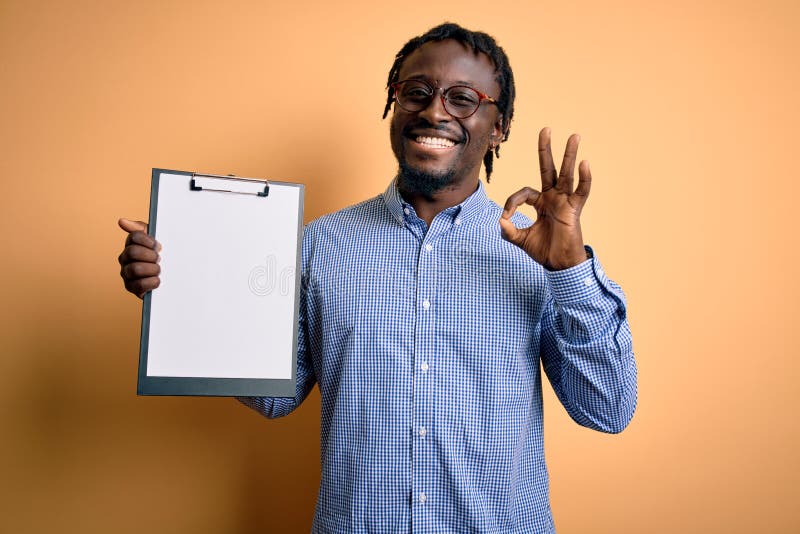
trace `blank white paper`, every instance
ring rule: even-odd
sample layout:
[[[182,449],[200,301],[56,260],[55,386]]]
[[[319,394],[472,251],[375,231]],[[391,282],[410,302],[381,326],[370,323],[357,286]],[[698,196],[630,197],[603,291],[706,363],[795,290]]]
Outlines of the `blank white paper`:
[[[162,174],[160,178],[155,236],[161,244],[161,284],[151,295],[147,376],[273,379],[291,379],[295,329],[295,304],[300,187],[270,183],[269,196],[189,190],[190,176]],[[205,178],[197,184],[212,188],[213,179]],[[219,180],[220,188],[229,189],[232,182]],[[245,182],[240,188],[254,188]]]

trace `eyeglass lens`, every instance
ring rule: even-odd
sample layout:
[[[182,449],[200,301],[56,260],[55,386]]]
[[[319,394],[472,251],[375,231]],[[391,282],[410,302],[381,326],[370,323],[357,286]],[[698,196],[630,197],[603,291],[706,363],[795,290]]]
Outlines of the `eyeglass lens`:
[[[480,94],[475,90],[466,86],[453,86],[444,91],[444,102],[445,110],[451,115],[457,118],[465,118],[473,114],[481,103]],[[396,91],[397,103],[404,109],[411,112],[420,111],[428,106],[436,93],[431,86],[421,81],[409,80],[401,83]]]

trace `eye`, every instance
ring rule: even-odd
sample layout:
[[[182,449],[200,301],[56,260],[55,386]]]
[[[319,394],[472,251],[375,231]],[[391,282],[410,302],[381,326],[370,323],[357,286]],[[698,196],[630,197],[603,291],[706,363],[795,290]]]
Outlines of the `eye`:
[[[400,97],[410,101],[421,102],[428,99],[432,93],[430,89],[422,83],[416,82],[405,82],[400,89]]]
[[[405,90],[404,96],[414,97],[415,96],[426,96],[429,94],[424,89],[420,88],[412,88],[406,91]]]
[[[472,89],[464,87],[456,87],[449,89],[447,97],[448,101],[454,106],[467,108],[476,106],[480,102],[479,95]]]

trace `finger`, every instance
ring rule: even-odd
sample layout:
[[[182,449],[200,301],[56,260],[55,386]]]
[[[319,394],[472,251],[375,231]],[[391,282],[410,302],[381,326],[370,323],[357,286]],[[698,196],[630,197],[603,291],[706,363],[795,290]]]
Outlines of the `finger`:
[[[582,198],[584,203],[590,192],[592,178],[589,163],[587,160],[583,160],[579,165],[579,182],[574,194]]]
[[[157,263],[160,259],[158,253],[154,250],[150,248],[135,244],[126,246],[122,253],[118,256],[118,262],[122,265],[138,261],[152,263]]]
[[[147,232],[148,230],[148,226],[146,222],[140,221],[135,221],[123,218],[118,219],[118,225],[125,231],[129,233],[136,231]]]
[[[157,288],[160,284],[160,279],[157,277],[152,277],[148,278],[134,280],[125,281],[125,289],[141,298],[145,295],[144,294]]]
[[[535,205],[535,203],[541,195],[541,193],[529,187],[525,187],[509,196],[504,206],[504,210],[502,214],[502,218],[509,219],[520,205],[524,204]]]
[[[574,174],[574,169],[577,156],[578,148],[580,141],[580,136],[577,134],[572,134],[568,139],[558,179],[558,190],[567,193],[572,193]]]
[[[124,280],[129,281],[158,276],[160,273],[160,267],[157,263],[139,262],[133,262],[122,266],[120,273]]]
[[[501,234],[504,239],[518,246],[524,241],[525,235],[525,230],[518,229],[509,219],[501,218],[499,221],[501,229]]]
[[[539,132],[538,149],[539,161],[542,185],[542,193],[556,186],[556,173],[551,150],[551,135],[550,128],[546,127]]]
[[[126,245],[135,242],[154,249],[159,252],[162,248],[161,244],[156,240],[147,234],[148,230],[148,224],[142,221],[135,221],[123,218],[118,219],[118,225],[124,230],[129,233],[128,239],[126,241]],[[135,233],[142,233],[149,237],[150,241],[142,242],[141,240],[135,241],[131,241],[131,236]]]
[[[160,246],[156,240],[151,236],[141,231],[134,231],[129,233],[126,239],[125,245],[128,246],[136,244],[155,250],[160,250]]]

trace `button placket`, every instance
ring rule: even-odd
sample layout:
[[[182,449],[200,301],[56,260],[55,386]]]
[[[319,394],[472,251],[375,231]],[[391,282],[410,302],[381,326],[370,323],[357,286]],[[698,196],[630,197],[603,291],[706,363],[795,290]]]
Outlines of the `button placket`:
[[[429,425],[433,422],[433,387],[432,376],[428,371],[435,352],[436,313],[434,307],[436,300],[437,270],[436,251],[436,236],[441,233],[441,220],[435,220],[421,240],[417,261],[417,303],[415,353],[414,400],[411,432],[412,436],[412,489],[417,506],[421,506],[428,502],[429,496],[423,491],[430,488],[433,469],[431,452],[428,443],[431,438]]]

